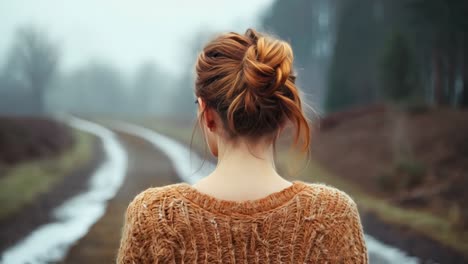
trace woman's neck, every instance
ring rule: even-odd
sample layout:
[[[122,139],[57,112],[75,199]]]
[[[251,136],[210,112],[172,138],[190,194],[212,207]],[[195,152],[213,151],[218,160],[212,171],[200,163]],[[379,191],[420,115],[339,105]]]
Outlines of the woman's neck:
[[[223,182],[227,184],[235,185],[248,183],[257,186],[273,183],[284,180],[276,171],[274,162],[273,149],[271,144],[263,144],[249,145],[245,142],[242,141],[235,144],[222,144],[225,142],[218,142],[218,162],[215,170],[208,176],[211,180],[215,180],[218,182]]]

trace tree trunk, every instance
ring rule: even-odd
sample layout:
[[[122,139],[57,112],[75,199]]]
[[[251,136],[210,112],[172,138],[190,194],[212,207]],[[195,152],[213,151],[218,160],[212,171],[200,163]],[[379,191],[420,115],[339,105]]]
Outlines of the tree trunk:
[[[462,75],[463,87],[461,99],[461,104],[464,108],[468,107],[468,49],[467,44],[468,46],[468,41],[465,37],[464,42],[466,43],[463,45],[463,49],[462,51],[463,55],[462,70]]]
[[[447,91],[444,97],[444,101],[449,104],[453,104],[452,103],[455,98],[455,89],[456,69],[456,56],[455,51],[449,51],[448,58],[447,63],[448,61],[447,78],[448,78],[447,83]]]
[[[36,108],[35,106],[35,112],[34,114],[38,116],[42,116],[45,115],[45,90],[47,90],[43,88],[42,85],[37,85],[39,86],[34,87],[33,92]]]
[[[434,102],[436,105],[440,105],[444,103],[443,85],[442,80],[442,59],[439,48],[435,48],[434,47],[432,56],[433,72],[433,76],[434,98]]]

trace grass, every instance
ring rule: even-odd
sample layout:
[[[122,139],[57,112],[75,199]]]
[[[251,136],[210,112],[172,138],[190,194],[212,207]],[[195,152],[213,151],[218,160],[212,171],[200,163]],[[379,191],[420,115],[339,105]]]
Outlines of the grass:
[[[309,182],[321,182],[335,187],[348,193],[356,202],[361,210],[373,213],[386,223],[407,227],[419,233],[427,236],[447,246],[467,255],[468,249],[468,232],[460,230],[454,227],[449,217],[445,218],[424,211],[399,207],[383,199],[370,195],[355,183],[333,174],[314,160],[311,160],[307,167],[301,170],[295,178]],[[190,141],[191,127],[182,128],[177,126],[174,126],[167,122],[159,122],[152,120],[150,123],[140,120],[135,122],[140,124],[188,144]],[[302,164],[296,160],[297,157],[286,151],[279,151],[277,159],[278,163],[278,169],[281,171],[297,171],[301,169]],[[194,140],[193,147],[202,151],[202,140]]]
[[[93,150],[94,137],[91,135],[82,131],[72,130],[75,138],[75,143],[72,148],[68,150],[60,156],[46,159],[23,162],[5,169],[5,174],[0,179],[0,202],[2,205],[0,208],[0,220],[18,211],[22,208],[36,199],[39,195],[48,191],[65,177],[69,173],[74,169],[79,167],[89,161],[92,156]]]

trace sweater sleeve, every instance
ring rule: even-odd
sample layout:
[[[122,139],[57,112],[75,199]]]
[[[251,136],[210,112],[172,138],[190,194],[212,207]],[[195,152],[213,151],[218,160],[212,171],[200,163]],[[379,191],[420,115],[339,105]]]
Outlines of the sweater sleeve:
[[[338,219],[333,229],[328,237],[329,247],[331,251],[329,255],[332,259],[332,263],[359,264],[368,264],[369,260],[366,243],[365,242],[362,224],[356,204],[349,196],[345,195],[343,210],[342,215]]]
[[[121,235],[120,245],[117,256],[117,264],[132,263],[150,263],[151,261],[148,250],[148,244],[150,240],[148,232],[145,233],[142,215],[142,202],[141,195],[138,195],[128,206],[125,215],[124,225],[122,229],[122,237]]]
[[[161,212],[162,208],[161,202],[164,197],[160,191],[156,188],[150,188],[136,196],[128,206],[125,215],[121,238],[116,260],[117,264],[125,264],[129,263],[134,264],[153,263],[157,264],[166,263],[174,263],[174,253],[173,248],[174,240],[170,228],[164,228],[163,220]]]

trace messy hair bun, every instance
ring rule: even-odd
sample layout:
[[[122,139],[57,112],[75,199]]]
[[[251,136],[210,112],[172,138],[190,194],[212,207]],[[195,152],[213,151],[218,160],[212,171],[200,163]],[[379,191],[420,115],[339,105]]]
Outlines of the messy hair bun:
[[[293,72],[293,53],[291,47],[287,42],[259,33],[252,29],[248,29],[243,35],[232,32],[220,35],[208,43],[198,57],[196,65],[196,77],[195,94],[206,102],[207,106],[217,111],[223,121],[225,129],[231,137],[244,136],[254,138],[275,133],[288,120],[294,124],[296,129],[296,144],[302,136],[304,149],[308,149],[310,129],[302,108],[301,101],[298,90],[295,84],[295,76]]]

